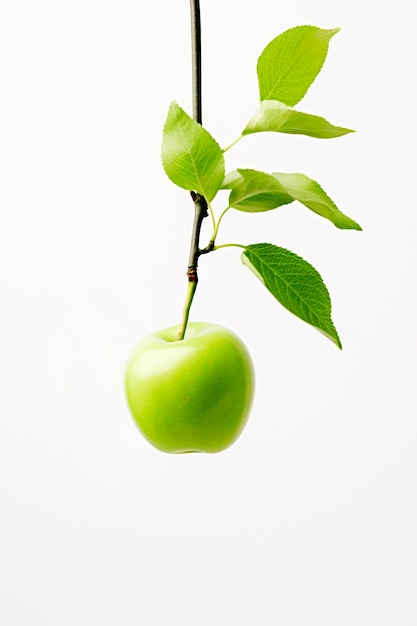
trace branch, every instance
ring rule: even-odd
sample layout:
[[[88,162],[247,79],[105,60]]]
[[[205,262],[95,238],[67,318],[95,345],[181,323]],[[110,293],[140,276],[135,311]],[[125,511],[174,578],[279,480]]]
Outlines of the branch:
[[[201,28],[200,5],[199,0],[190,0],[191,25],[192,35],[192,83],[193,105],[193,118],[200,124],[202,124],[202,103],[201,88],[202,82],[201,59]]]
[[[201,229],[204,218],[208,216],[208,208],[206,199],[201,195],[195,192],[191,192],[191,196],[194,203],[194,220],[190,248],[189,260],[187,272],[188,284],[187,296],[184,307],[182,323],[178,335],[178,341],[184,338],[191,306],[194,296],[198,281],[198,260],[201,255],[210,252],[214,249],[214,243],[212,240],[206,248],[200,249],[199,245]],[[201,29],[200,6],[199,0],[190,0],[191,23],[192,35],[192,83],[193,119],[202,125],[202,107],[201,86],[202,82],[201,59]]]

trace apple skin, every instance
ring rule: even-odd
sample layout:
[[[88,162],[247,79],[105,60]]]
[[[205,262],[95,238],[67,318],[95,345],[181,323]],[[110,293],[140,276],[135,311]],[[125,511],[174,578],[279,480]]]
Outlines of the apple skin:
[[[135,422],[146,439],[156,448],[167,453],[203,452],[210,453],[220,452],[230,446],[241,434],[249,416],[254,394],[254,372],[251,358],[244,344],[235,334],[222,326],[200,322],[190,322],[183,340],[177,341],[178,325],[161,330],[143,339],[136,347],[129,358],[125,375],[125,387],[128,404]]]

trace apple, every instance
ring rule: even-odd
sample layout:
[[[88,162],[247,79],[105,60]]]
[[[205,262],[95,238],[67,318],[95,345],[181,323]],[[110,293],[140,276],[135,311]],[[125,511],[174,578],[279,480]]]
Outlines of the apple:
[[[156,448],[167,453],[203,452],[214,453],[224,450],[236,440],[243,430],[249,416],[254,393],[254,372],[251,358],[244,344],[233,332],[219,325],[199,322],[190,322],[183,340],[177,340],[178,325],[161,330],[143,339],[135,348],[128,361],[125,376],[125,387],[128,404],[135,422],[146,439]]]

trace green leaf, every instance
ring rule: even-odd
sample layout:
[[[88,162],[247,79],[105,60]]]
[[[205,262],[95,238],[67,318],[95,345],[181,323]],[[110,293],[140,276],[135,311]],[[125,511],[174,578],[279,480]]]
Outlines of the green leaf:
[[[264,100],[261,105],[258,111],[245,128],[242,134],[246,135],[259,132],[278,132],[292,134],[300,134],[318,138],[333,138],[342,136],[353,131],[349,129],[335,126],[328,122],[325,118],[297,111],[280,102],[273,100]]]
[[[241,256],[242,262],[249,267],[272,294],[284,307],[301,319],[321,331],[341,349],[342,348],[340,340],[331,318],[331,300],[327,289],[320,275],[314,267],[297,255],[287,250],[268,243],[262,243],[247,246]]]
[[[294,201],[298,201],[314,212],[329,220],[340,229],[347,229],[362,230],[359,224],[341,212],[333,201],[317,182],[303,174],[295,173],[291,174],[283,173],[277,173],[269,174],[255,170],[245,169],[238,169],[227,174],[224,179],[221,188],[232,190],[229,199],[229,206],[246,212],[256,212],[270,210]],[[279,186],[272,185],[271,178],[278,182]]]
[[[297,104],[304,96],[323,66],[327,53],[330,40],[340,29],[325,30],[314,26],[305,25],[292,28],[284,32],[269,43],[263,51],[258,60],[257,69],[261,101],[266,100],[277,100],[290,106]]]
[[[341,212],[333,201],[326,193],[317,182],[303,174],[297,173],[288,174],[286,173],[273,173],[272,176],[276,178],[281,185],[285,192],[295,200],[303,204],[308,208],[319,215],[331,221],[337,227],[341,229],[347,229],[362,230],[361,226],[356,222]]]
[[[224,177],[224,159],[222,150],[210,133],[188,115],[176,102],[172,102],[169,109],[163,132],[162,151],[162,160],[165,171],[172,182],[182,188],[200,193],[209,202],[213,199],[220,188]]]
[[[231,189],[237,185],[242,181],[242,176],[237,169],[225,175],[224,179],[222,183],[221,189]]]
[[[293,198],[288,195],[275,177],[266,173],[250,169],[237,169],[238,178],[229,176],[229,184],[233,185],[229,198],[229,206],[242,211],[249,212],[260,212],[270,210],[286,204],[293,201]]]

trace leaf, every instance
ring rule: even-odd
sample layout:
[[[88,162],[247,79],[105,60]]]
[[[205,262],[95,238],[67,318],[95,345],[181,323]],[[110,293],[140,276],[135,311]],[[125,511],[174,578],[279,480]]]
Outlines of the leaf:
[[[246,135],[259,132],[278,132],[292,134],[300,134],[318,138],[333,138],[342,136],[353,131],[349,129],[335,126],[328,122],[325,118],[297,111],[280,102],[273,100],[263,100],[258,111],[245,128],[242,135]]]
[[[229,174],[229,184],[232,184],[232,188],[229,198],[229,206],[242,211],[249,212],[260,212],[270,210],[286,204],[294,200],[284,191],[282,186],[275,177],[269,174],[250,169],[238,169],[237,173],[240,177],[231,179]]]
[[[337,33],[339,29],[324,30],[314,26],[305,25],[292,28],[284,32],[270,42],[263,51],[258,60],[257,69],[261,101],[266,100],[277,100],[290,106],[297,104],[304,96],[320,71],[326,58],[330,39]]]
[[[327,289],[320,275],[314,267],[297,255],[290,251],[268,243],[248,245],[242,253],[241,258],[244,265],[251,269],[276,299],[288,310],[302,320],[313,326],[323,333],[341,349],[341,343],[336,329],[331,318],[331,300]]]
[[[285,192],[295,200],[303,204],[308,208],[319,215],[331,221],[337,227],[341,229],[347,229],[362,230],[361,226],[356,222],[341,212],[333,201],[317,182],[303,174],[297,173],[288,174],[286,173],[273,173],[273,175],[282,186]]]
[[[167,175],[173,183],[186,190],[198,192],[210,202],[214,198],[222,183],[224,176],[224,159],[222,150],[210,133],[188,115],[176,102],[172,102],[169,109],[163,132],[162,151],[162,158],[163,166]]]
[[[227,174],[224,179],[221,188],[232,190],[229,199],[229,206],[243,211],[256,212],[269,210],[294,201],[298,201],[314,212],[329,220],[338,228],[345,229],[363,230],[359,224],[341,212],[333,201],[317,182],[303,174],[274,173],[270,175],[256,170],[238,169]],[[277,188],[271,184],[270,178],[274,178],[281,185]]]
[[[231,189],[241,182],[242,178],[242,177],[238,170],[235,170],[225,175],[224,179],[222,183],[221,189]]]

